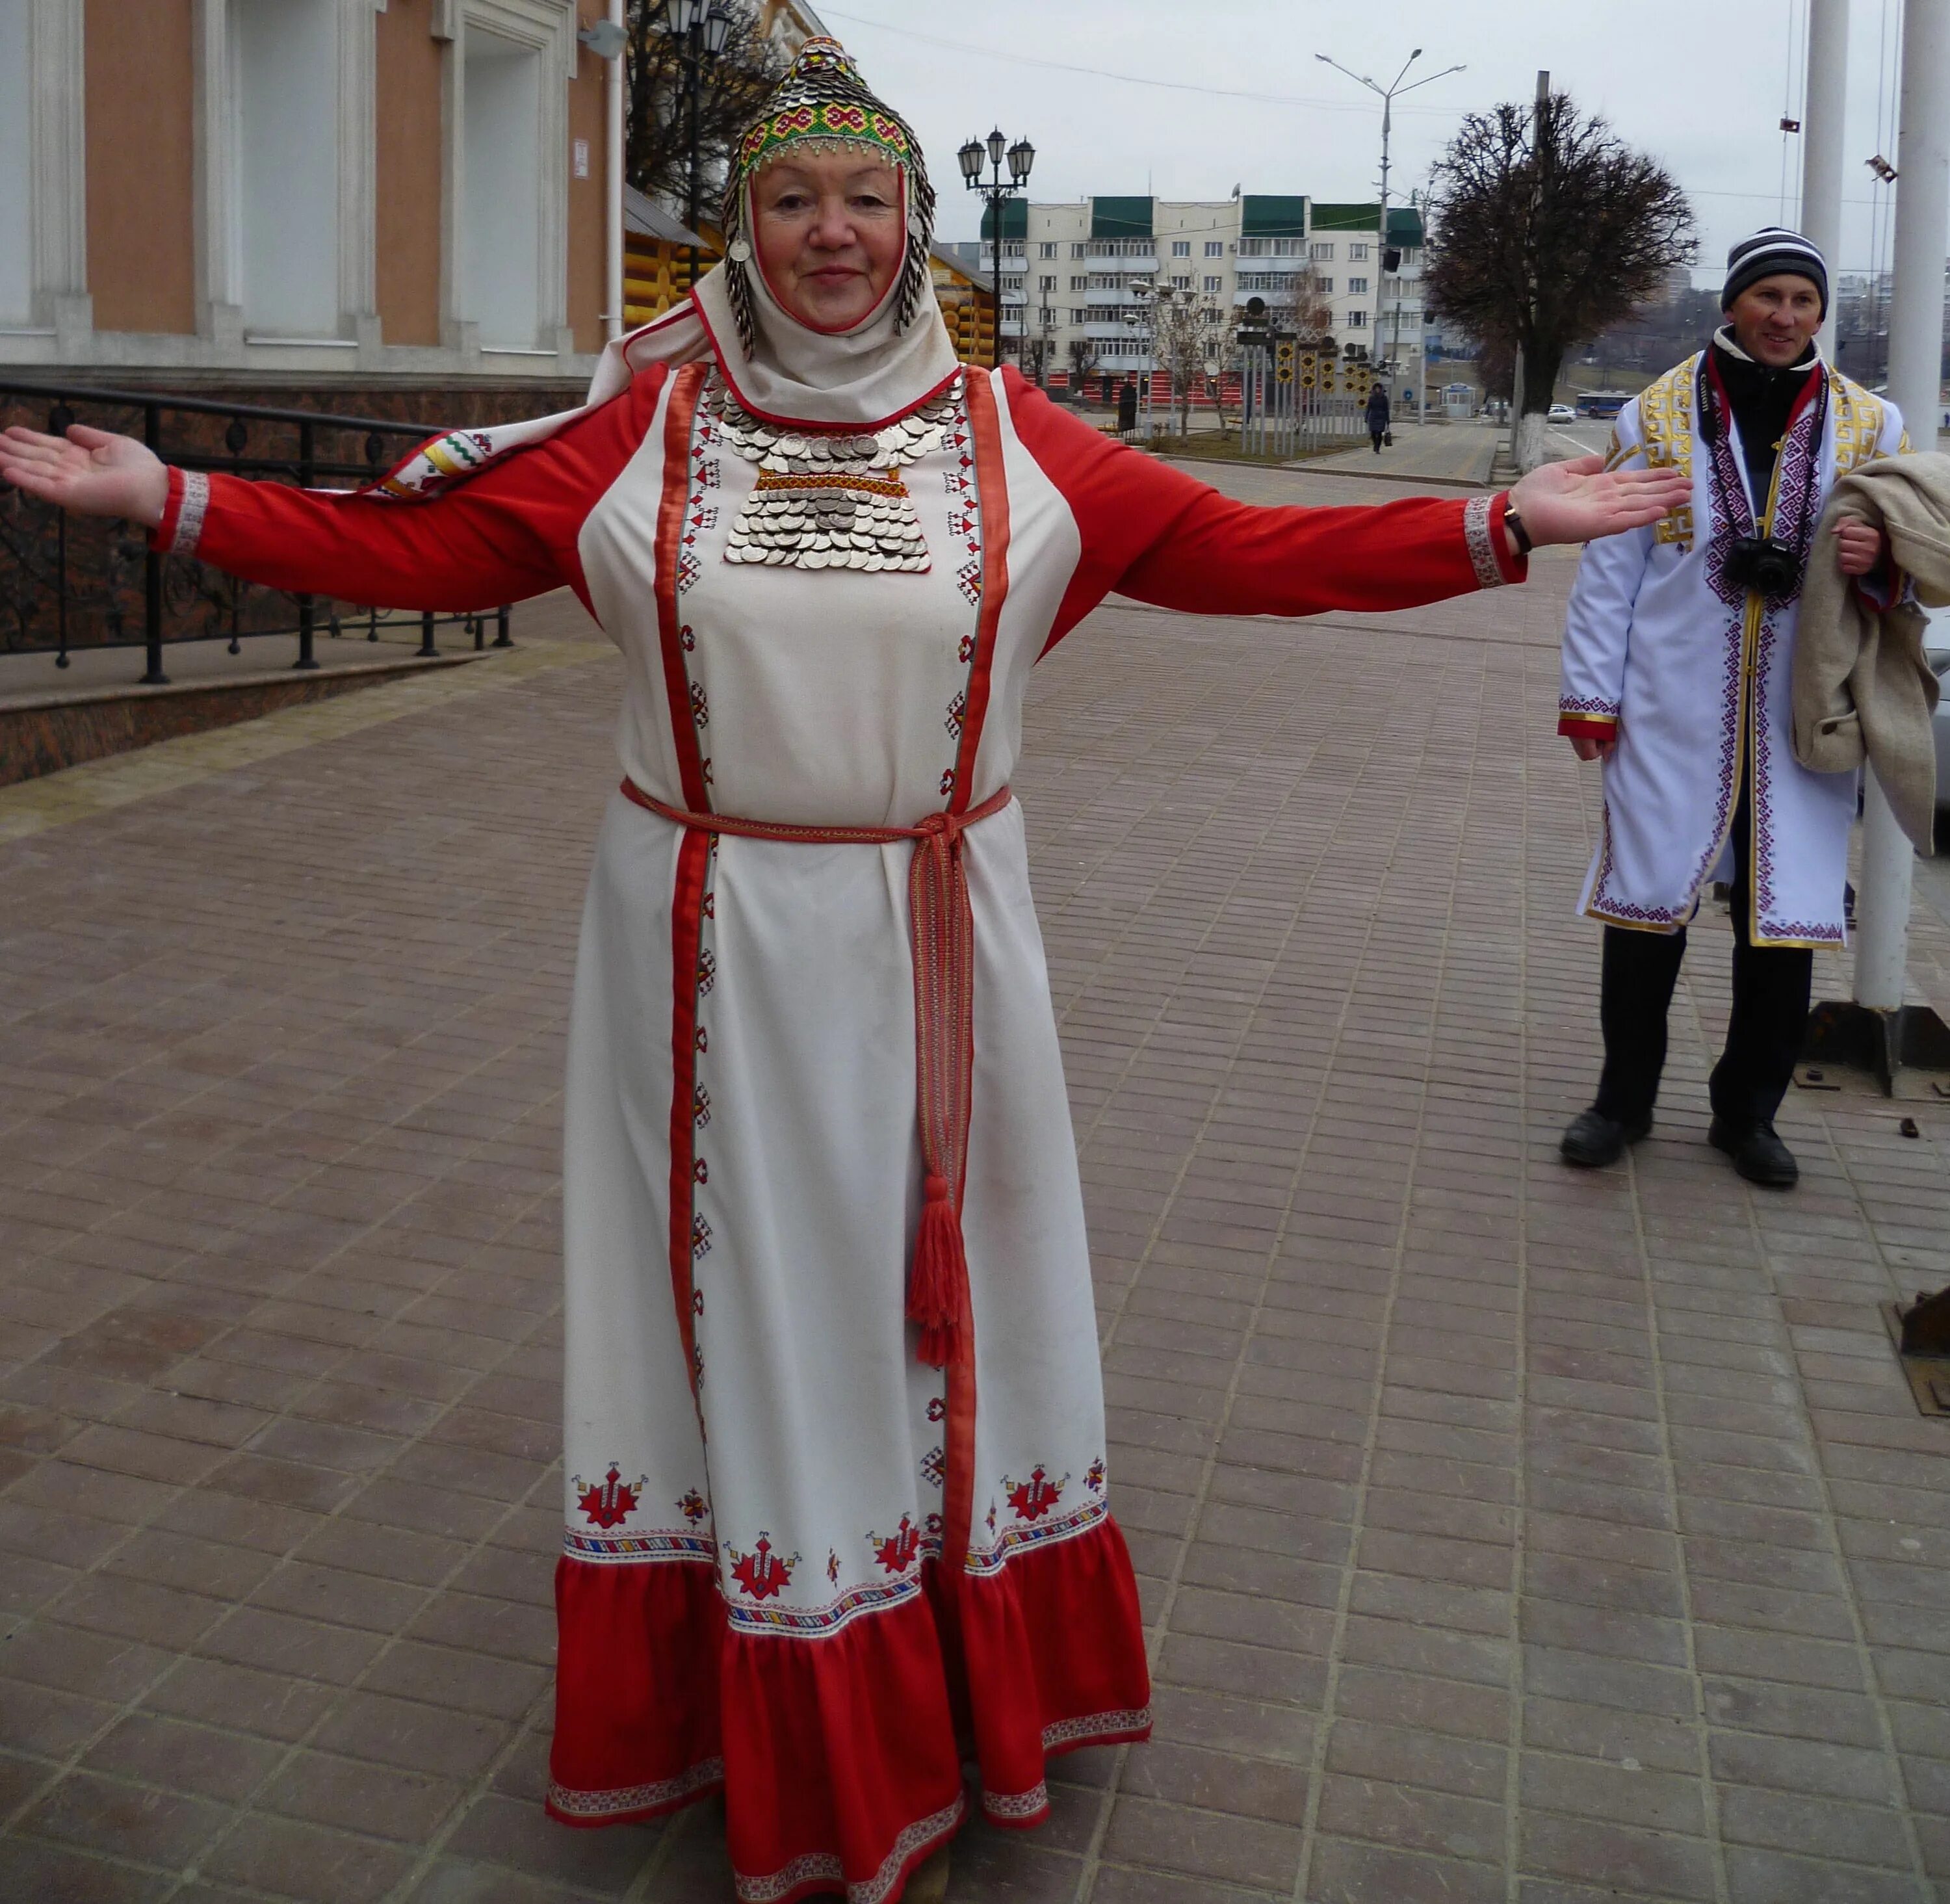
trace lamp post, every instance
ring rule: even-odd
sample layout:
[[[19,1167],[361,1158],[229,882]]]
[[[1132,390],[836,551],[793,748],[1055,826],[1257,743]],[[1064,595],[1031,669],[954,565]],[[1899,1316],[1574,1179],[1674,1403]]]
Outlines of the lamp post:
[[[992,229],[995,321],[992,341],[991,368],[999,366],[1004,307],[1001,283],[1002,204],[1025,191],[1035,157],[1035,148],[1025,136],[1010,144],[999,129],[993,129],[986,141],[970,139],[959,151],[958,157],[966,186],[983,198]],[[992,176],[986,182],[982,176],[986,158]],[[1005,160],[1010,173],[1009,182],[1003,182],[1002,170]]]
[[[1371,77],[1356,73],[1323,53],[1316,53],[1316,58],[1381,97],[1384,106],[1379,185],[1379,233],[1381,254],[1377,274],[1376,338],[1379,344],[1380,320],[1385,307],[1387,279],[1389,276],[1388,207],[1392,100],[1396,97],[1467,69],[1461,64],[1404,84],[1406,75],[1423,49],[1414,48],[1392,83],[1385,88]],[[1389,353],[1391,360],[1399,348],[1400,288],[1397,287],[1394,329],[1395,350]],[[1418,360],[1419,381],[1425,374]]]
[[[700,117],[703,66],[721,58],[727,43],[733,16],[722,0],[664,0],[668,32],[682,42],[688,127],[686,229],[695,235],[699,216],[700,178]],[[694,242],[687,246],[690,285],[693,291],[699,273],[698,248]]]

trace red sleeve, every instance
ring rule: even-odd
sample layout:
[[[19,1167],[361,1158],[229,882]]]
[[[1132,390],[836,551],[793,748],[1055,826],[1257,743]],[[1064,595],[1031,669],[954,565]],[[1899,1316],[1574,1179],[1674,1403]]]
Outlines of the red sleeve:
[[[310,490],[211,473],[205,481],[172,468],[169,502],[151,543],[273,587],[378,606],[456,612],[481,609],[544,593],[567,584],[590,606],[576,545],[584,519],[640,444],[650,425],[667,368],[658,364],[637,376],[629,389],[537,445],[512,451],[481,473],[423,501],[382,499],[368,494]]]
[[[1301,615],[1336,609],[1382,611],[1412,606],[1527,577],[1527,563],[1509,557],[1500,528],[1506,497],[1411,498],[1373,506],[1258,506],[1237,501],[1144,452],[1110,439],[1052,404],[1011,369],[1003,371],[1010,414],[1019,439],[1068,502],[1082,534],[1082,556],[1049,638],[1051,646],[1111,592],[1159,606],[1206,614]]]

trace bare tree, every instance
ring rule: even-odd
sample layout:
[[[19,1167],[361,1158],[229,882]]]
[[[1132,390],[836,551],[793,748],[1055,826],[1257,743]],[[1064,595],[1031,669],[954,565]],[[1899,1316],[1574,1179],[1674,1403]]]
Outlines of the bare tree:
[[[1693,215],[1681,188],[1656,160],[1624,145],[1600,116],[1580,116],[1566,95],[1553,94],[1542,109],[1504,104],[1487,114],[1470,114],[1435,170],[1429,206],[1433,228],[1423,285],[1428,307],[1467,329],[1489,350],[1522,353],[1524,414],[1518,438],[1518,461],[1526,469],[1542,460],[1544,419],[1565,353],[1662,294],[1671,267],[1690,262],[1697,250]]]
[[[1228,344],[1219,310],[1200,302],[1196,294],[1160,285],[1153,298],[1153,347],[1156,362],[1170,376],[1173,404],[1179,415],[1179,434],[1182,438],[1188,435],[1190,407],[1195,388],[1201,381],[1210,382],[1216,394],[1217,374],[1207,366],[1223,363]],[[1225,426],[1223,410],[1219,419],[1222,432]]]
[[[681,209],[686,203],[690,132],[683,41],[668,31],[665,0],[628,0],[626,177],[637,189]],[[759,111],[788,63],[785,50],[760,33],[756,9],[736,5],[724,49],[717,58],[701,61],[698,120],[700,218],[716,220],[718,190],[740,136]]]
[[[1098,342],[1086,336],[1071,338],[1067,346],[1071,391],[1080,396],[1085,377],[1098,369],[1101,360]]]

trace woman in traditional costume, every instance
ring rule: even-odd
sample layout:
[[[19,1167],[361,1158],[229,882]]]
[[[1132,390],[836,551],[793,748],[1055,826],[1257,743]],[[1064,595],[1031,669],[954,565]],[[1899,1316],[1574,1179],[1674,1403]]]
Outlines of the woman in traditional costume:
[[[1247,507],[1066,416],[1012,372],[964,370],[955,357],[930,284],[933,196],[914,139],[830,40],[811,41],[742,145],[727,193],[727,259],[684,305],[608,350],[584,409],[531,424],[436,438],[367,492],[332,494],[164,469],[136,444],[89,430],[0,438],[0,472],[50,500],[151,522],[157,544],[279,587],[407,607],[481,606],[569,585],[623,651],[622,783],[597,840],[575,980],[565,1092],[566,1480],[551,1813],[574,1825],[644,1819],[723,1788],[737,1896],[772,1904],[828,1892],[883,1904],[964,1818],[964,1759],[991,1823],[1028,1827],[1045,1815],[1050,1755],[1148,1735],[1149,1687],[1136,1586],[1107,1499],[1104,1411],[1079,1181],[1020,809],[1008,793],[1031,667],[1111,591],[1168,608],[1242,615],[1403,607],[1522,578],[1525,549],[1647,523],[1678,500],[1674,478],[1558,466],[1506,496],[1324,510]]]

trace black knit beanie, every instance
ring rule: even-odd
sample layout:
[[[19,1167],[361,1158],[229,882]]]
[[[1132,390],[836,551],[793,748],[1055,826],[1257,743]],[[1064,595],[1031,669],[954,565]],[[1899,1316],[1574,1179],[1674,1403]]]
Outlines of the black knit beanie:
[[[1827,313],[1829,296],[1827,263],[1820,250],[1803,235],[1782,227],[1765,227],[1734,245],[1728,251],[1726,279],[1721,294],[1721,309],[1727,310],[1742,291],[1758,280],[1777,274],[1791,274],[1809,279],[1817,288],[1824,317]]]

